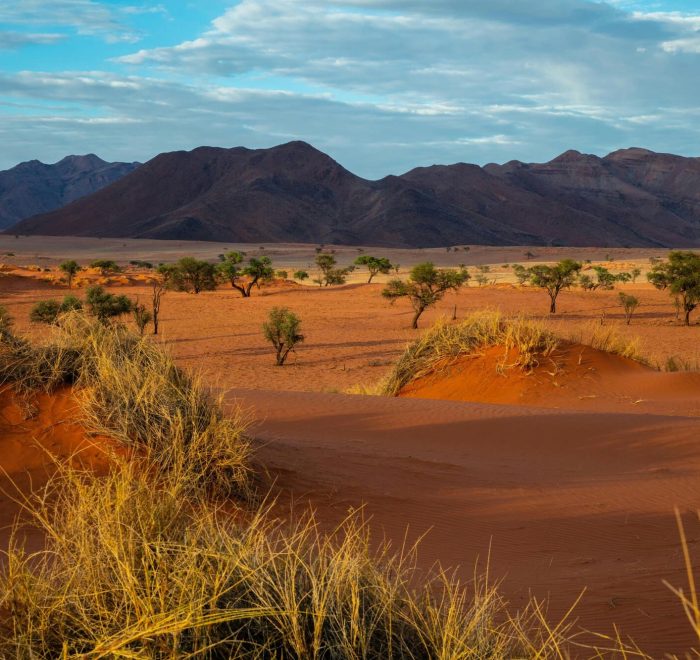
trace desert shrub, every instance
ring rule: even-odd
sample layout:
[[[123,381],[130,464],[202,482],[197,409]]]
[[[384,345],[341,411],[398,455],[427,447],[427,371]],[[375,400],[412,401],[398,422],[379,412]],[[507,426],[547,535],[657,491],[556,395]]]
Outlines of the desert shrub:
[[[158,268],[159,275],[167,281],[169,287],[179,291],[191,292],[197,294],[203,291],[216,290],[217,269],[215,265],[205,261],[198,260],[192,257],[183,257],[174,264],[162,265]]]
[[[700,255],[690,251],[672,251],[669,255],[668,261],[656,263],[646,275],[654,287],[663,290],[668,289],[673,297],[677,300],[684,314],[684,321],[686,325],[690,325],[690,315],[700,302]]]
[[[523,317],[504,318],[499,312],[476,312],[457,325],[440,322],[407,347],[389,375],[384,387],[384,394],[394,396],[409,383],[433,372],[436,368],[445,369],[456,360],[487,346],[502,346],[504,352],[501,367],[529,369],[537,365],[541,358],[549,356],[559,343],[556,337],[539,322]],[[513,362],[507,363],[511,349],[517,349],[517,355]]]
[[[570,288],[575,282],[578,274],[582,267],[581,263],[568,259],[564,259],[553,266],[547,265],[536,265],[528,269],[529,275],[529,280],[532,285],[544,289],[550,297],[550,314],[556,313],[556,303],[558,296],[563,289]]]
[[[345,284],[348,274],[353,268],[338,268],[336,259],[333,253],[325,253],[319,252],[315,258],[315,262],[319,272],[317,276],[313,281],[321,286],[328,286]]]
[[[275,272],[275,276],[280,279],[287,280],[288,278],[288,271],[286,270],[279,270]]]
[[[307,271],[303,270],[296,270],[293,275],[294,279],[301,281],[303,281],[309,278],[309,275]]]
[[[59,265],[59,270],[63,272],[66,276],[68,287],[72,288],[73,280],[75,276],[81,269],[78,263],[74,260],[69,260],[64,262]]]
[[[121,272],[121,269],[116,262],[112,260],[102,259],[98,259],[90,263],[90,267],[95,268],[100,270],[101,274],[105,276],[111,274]]]
[[[523,285],[527,282],[529,278],[529,274],[528,269],[520,264],[513,264],[512,270],[517,280],[519,285]]]
[[[274,272],[271,259],[267,256],[249,258],[247,265],[243,265],[246,253],[232,251],[223,255],[223,259],[217,267],[218,276],[229,282],[233,288],[240,292],[243,297],[250,297],[253,286],[259,285],[260,282],[272,279]]]
[[[139,260],[131,260],[130,259],[129,264],[137,268],[151,269],[153,268],[153,264],[151,262]]]
[[[268,321],[263,324],[263,331],[265,338],[274,346],[276,353],[276,366],[283,366],[290,352],[294,350],[295,346],[304,341],[304,337],[300,332],[300,319],[292,312],[285,308],[274,307],[269,314]]]
[[[147,309],[145,305],[136,302],[133,306],[132,311],[134,321],[141,336],[143,336],[147,325],[153,321],[153,313]]]
[[[625,294],[624,292],[619,292],[619,301],[624,310],[626,323],[628,325],[630,324],[632,316],[639,305],[639,299],[632,295]]]
[[[361,255],[355,259],[354,265],[367,267],[369,275],[367,283],[371,283],[373,278],[378,274],[387,274],[392,271],[393,266],[388,258],[368,255]]]
[[[110,319],[131,312],[133,307],[133,303],[127,296],[112,294],[104,290],[102,286],[90,286],[86,291],[86,296],[85,301],[88,312],[104,324]]]
[[[62,302],[52,299],[40,301],[33,306],[30,312],[30,320],[35,323],[56,324],[60,315],[68,312],[82,309],[82,303],[76,296],[65,296]]]
[[[0,340],[7,336],[11,336],[12,332],[12,328],[14,325],[14,320],[7,309],[4,305],[0,305]]]
[[[633,284],[634,283],[635,283],[642,272],[641,268],[637,267],[634,267],[630,272],[630,278]]]
[[[414,266],[407,282],[397,279],[391,280],[382,292],[383,296],[393,302],[398,299],[405,297],[410,300],[414,311],[412,322],[412,329],[418,328],[418,320],[425,310],[434,305],[441,300],[447,291],[459,289],[467,280],[469,276],[466,270],[457,270],[437,269],[431,261]]]
[[[633,360],[652,367],[649,360],[641,351],[639,338],[628,338],[619,333],[614,327],[602,325],[595,320],[588,324],[578,328],[566,336],[567,340],[577,344],[589,346],[598,350]]]

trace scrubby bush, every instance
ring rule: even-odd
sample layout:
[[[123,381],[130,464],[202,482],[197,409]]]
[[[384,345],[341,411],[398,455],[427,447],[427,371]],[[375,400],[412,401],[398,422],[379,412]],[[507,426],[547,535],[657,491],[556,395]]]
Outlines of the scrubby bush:
[[[191,257],[184,257],[173,264],[159,266],[159,273],[167,279],[169,286],[179,291],[191,292],[197,294],[203,291],[215,290],[217,270],[214,264]]]
[[[288,271],[286,270],[279,270],[275,272],[275,276],[280,279],[287,280],[288,278]]]
[[[619,301],[624,310],[626,323],[628,325],[630,324],[632,316],[639,305],[639,300],[635,296],[627,294],[623,292],[619,292]]]
[[[144,305],[137,302],[133,304],[132,312],[135,323],[139,332],[140,336],[143,336],[147,325],[153,320],[153,315]]]
[[[60,315],[67,312],[82,309],[82,303],[77,297],[69,295],[64,297],[63,301],[60,302],[54,299],[37,302],[30,311],[30,321],[35,323],[56,324]]]
[[[416,265],[411,271],[407,282],[397,279],[391,280],[382,292],[383,296],[393,302],[400,298],[407,297],[410,301],[414,311],[411,327],[415,330],[418,326],[418,320],[425,310],[434,305],[441,300],[446,292],[452,290],[457,290],[468,280],[468,272],[460,270],[437,269],[431,261]]]
[[[678,300],[684,315],[685,325],[690,325],[690,315],[700,302],[700,255],[690,251],[672,251],[669,255],[668,261],[655,264],[647,274],[649,280],[656,289],[668,289],[673,297]]]
[[[103,287],[96,285],[88,288],[86,292],[86,307],[90,314],[97,318],[100,322],[105,323],[111,318],[117,317],[132,311],[133,307],[133,303],[126,295],[116,295],[105,291]]]
[[[294,279],[301,281],[308,280],[309,276],[308,272],[304,270],[296,270],[293,275]]]
[[[512,268],[513,274],[514,274],[519,285],[524,285],[529,279],[529,274],[528,269],[520,264],[514,264]]]
[[[353,269],[352,267],[342,268],[337,268],[337,261],[333,253],[318,253],[315,259],[315,263],[319,270],[319,273],[313,281],[321,286],[341,285],[346,283],[347,276]]]
[[[102,259],[98,259],[90,263],[90,267],[94,268],[99,269],[103,276],[116,273],[121,272],[121,269],[115,261],[111,260]]]
[[[282,308],[274,307],[269,314],[268,321],[263,324],[263,330],[265,338],[272,344],[276,351],[276,366],[283,366],[290,352],[294,350],[295,346],[303,341],[304,337],[300,332],[300,319],[292,312],[286,308]]]

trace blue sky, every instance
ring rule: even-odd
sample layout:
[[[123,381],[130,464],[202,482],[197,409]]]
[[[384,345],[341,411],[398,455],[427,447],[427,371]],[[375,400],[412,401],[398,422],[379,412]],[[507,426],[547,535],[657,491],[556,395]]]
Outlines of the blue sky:
[[[128,0],[14,0],[0,5],[0,169],[33,158],[52,163],[67,154],[93,152],[108,160],[147,160],[158,153],[202,145],[264,147],[296,139],[309,141],[361,176],[375,178],[431,163],[545,161],[570,148],[601,155],[631,145],[700,156],[700,3],[685,0],[183,0],[167,2]]]

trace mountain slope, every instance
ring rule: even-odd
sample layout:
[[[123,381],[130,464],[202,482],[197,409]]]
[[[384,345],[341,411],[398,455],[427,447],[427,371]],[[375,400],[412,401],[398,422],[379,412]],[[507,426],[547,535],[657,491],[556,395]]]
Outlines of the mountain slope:
[[[679,157],[636,149],[621,150],[603,158],[570,151],[545,164],[511,163],[481,167],[465,164],[416,168],[400,176],[371,181],[356,176],[323,153],[300,141],[263,149],[201,147],[190,152],[163,153],[111,185],[64,208],[23,221],[12,230],[20,233],[259,242],[300,242],[425,247],[465,244],[644,246],[700,246],[700,159]]]
[[[45,164],[35,160],[22,163],[8,170],[0,171],[0,229],[8,228],[20,220],[42,213],[52,211],[80,198],[91,194],[112,183],[136,168],[139,163],[108,163],[93,154],[81,156],[69,156],[54,164]]]

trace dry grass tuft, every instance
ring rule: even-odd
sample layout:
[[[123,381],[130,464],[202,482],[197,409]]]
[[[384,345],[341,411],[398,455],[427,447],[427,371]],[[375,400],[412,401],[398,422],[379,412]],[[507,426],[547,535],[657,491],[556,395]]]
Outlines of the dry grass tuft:
[[[391,396],[395,395],[410,382],[433,372],[438,365],[447,368],[454,360],[488,346],[502,346],[504,350],[503,368],[519,367],[523,369],[530,369],[537,365],[540,358],[550,355],[559,342],[554,334],[541,322],[521,316],[512,318],[504,317],[498,312],[485,311],[474,313],[458,324],[440,322],[407,347],[384,384],[382,393]],[[518,356],[514,363],[505,364],[508,355],[515,348]]]
[[[573,343],[586,345],[598,350],[630,359],[648,366],[652,366],[650,360],[641,353],[639,338],[629,338],[622,335],[612,326],[604,326],[597,322],[592,322],[586,327],[580,328],[566,338]]]
[[[48,542],[44,551],[27,556],[14,537],[6,556],[0,584],[0,608],[5,614],[0,623],[0,656],[25,659],[66,657],[115,658],[446,658],[563,657],[568,625],[550,629],[541,622],[539,605],[520,617],[508,617],[494,587],[479,581],[468,592],[447,574],[438,571],[422,587],[415,588],[413,552],[393,556],[386,547],[372,552],[368,528],[359,515],[351,515],[332,535],[322,535],[311,517],[288,528],[273,524],[262,514],[240,524],[179,480],[156,482],[134,463],[124,463],[105,478],[63,467],[46,491],[24,500],[32,524],[44,533]]]

